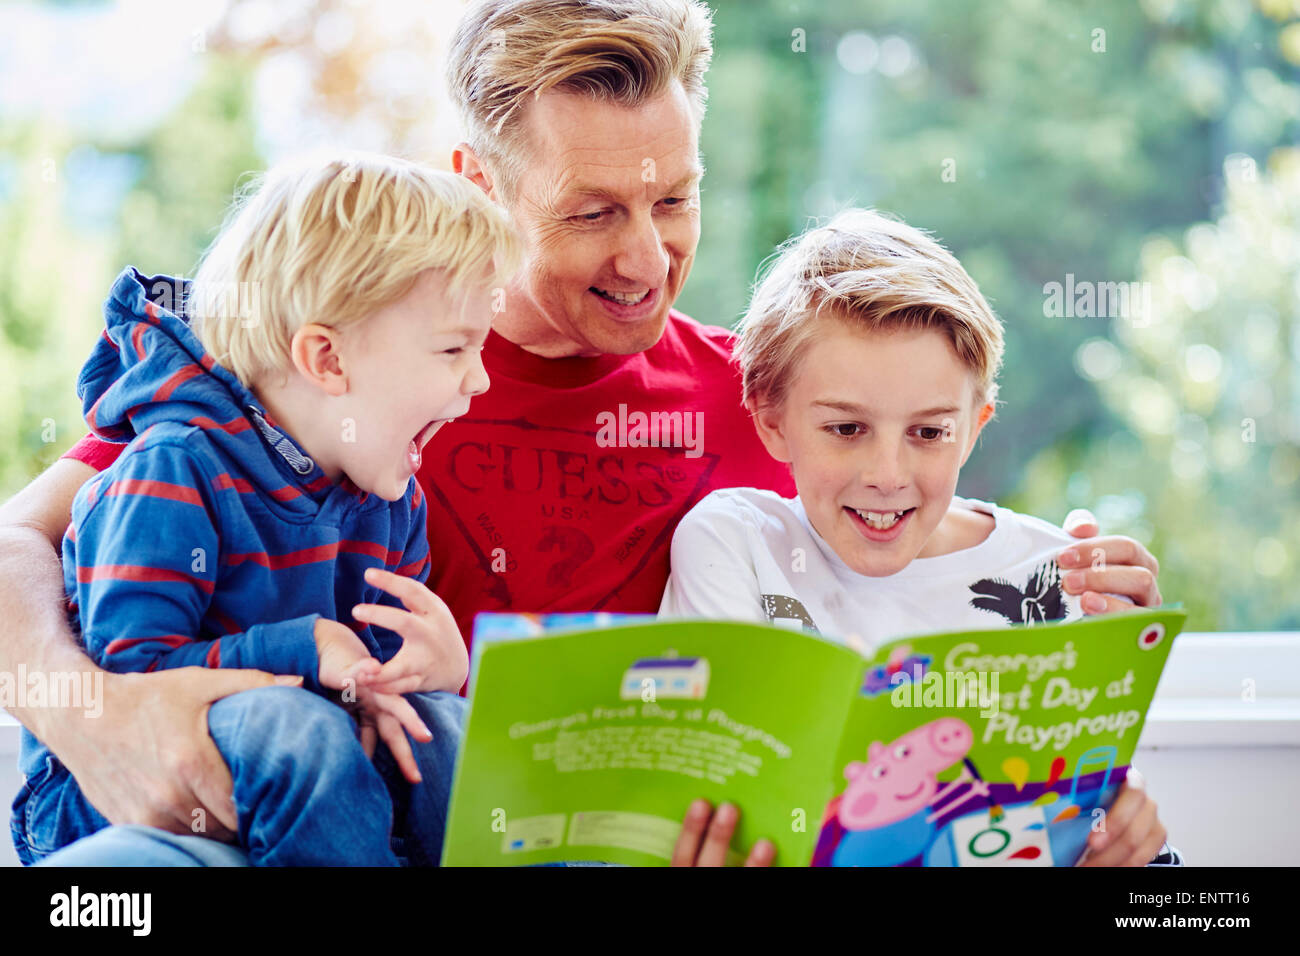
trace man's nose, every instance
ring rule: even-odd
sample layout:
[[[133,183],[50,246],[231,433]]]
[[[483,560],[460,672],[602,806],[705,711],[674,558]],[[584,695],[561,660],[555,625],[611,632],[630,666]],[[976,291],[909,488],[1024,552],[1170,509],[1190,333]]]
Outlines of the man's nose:
[[[619,277],[649,288],[657,288],[665,283],[670,263],[670,259],[662,237],[651,213],[646,212],[630,218],[625,229],[619,239],[619,248],[614,260],[614,267]]]

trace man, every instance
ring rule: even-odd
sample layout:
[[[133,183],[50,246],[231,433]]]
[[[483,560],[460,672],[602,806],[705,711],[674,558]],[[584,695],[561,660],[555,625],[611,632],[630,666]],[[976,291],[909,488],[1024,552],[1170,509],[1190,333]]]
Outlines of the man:
[[[670,311],[690,271],[700,230],[698,137],[706,96],[703,78],[711,56],[709,12],[698,0],[512,0],[478,4],[466,15],[453,42],[449,74],[468,137],[453,153],[453,166],[510,210],[527,243],[525,271],[505,293],[482,357],[493,383],[468,414],[426,446],[420,480],[428,496],[432,568],[427,584],[449,604],[468,638],[474,612],[491,609],[656,611],[667,579],[669,543],[677,520],[714,487],[755,486],[793,495],[791,476],[764,452],[740,400],[740,383],[730,362],[731,335]],[[207,732],[207,708],[218,698],[273,682],[266,673],[194,669],[147,675],[104,675],[104,722],[74,712],[30,709],[15,713],[72,772],[91,802],[112,822],[142,824],[157,830],[104,831],[104,839],[139,861],[168,862],[177,845],[158,830],[187,835],[201,810],[209,838],[236,828],[229,774]],[[0,559],[0,670],[90,671],[63,619],[58,549],[76,489],[121,450],[86,439],[4,507]],[[1080,542],[1079,582],[1066,584],[1094,612],[1136,603],[1159,604],[1155,559],[1129,538],[1096,538]],[[674,863],[720,864],[736,823],[736,809],[726,804],[716,813],[701,800],[688,811]],[[759,841],[750,863],[770,863],[772,845]],[[138,852],[143,837],[156,854]],[[238,862],[209,855],[202,862]]]

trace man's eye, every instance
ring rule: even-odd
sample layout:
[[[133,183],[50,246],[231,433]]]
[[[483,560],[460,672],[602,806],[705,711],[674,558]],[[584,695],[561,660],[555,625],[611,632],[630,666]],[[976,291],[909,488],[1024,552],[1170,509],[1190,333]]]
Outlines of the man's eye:
[[[578,215],[570,218],[573,220],[585,222],[597,222],[605,215],[605,211],[601,210]]]
[[[687,201],[685,197],[669,197],[660,201],[671,206],[675,206],[686,202]]]

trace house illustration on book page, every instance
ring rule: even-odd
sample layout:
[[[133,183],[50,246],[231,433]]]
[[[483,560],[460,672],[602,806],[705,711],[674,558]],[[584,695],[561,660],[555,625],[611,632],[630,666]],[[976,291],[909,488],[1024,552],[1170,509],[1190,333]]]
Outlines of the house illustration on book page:
[[[621,682],[620,697],[625,700],[640,699],[655,700],[665,698],[699,699],[706,696],[710,677],[709,661],[702,657],[678,657],[671,653],[662,657],[637,660],[625,673]]]

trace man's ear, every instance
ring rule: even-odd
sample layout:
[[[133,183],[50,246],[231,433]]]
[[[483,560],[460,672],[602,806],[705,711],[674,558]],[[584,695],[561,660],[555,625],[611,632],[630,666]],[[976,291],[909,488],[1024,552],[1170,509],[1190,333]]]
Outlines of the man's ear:
[[[792,461],[785,433],[782,408],[768,404],[759,405],[751,400],[747,405],[761,441],[771,456],[778,461],[788,463]]]
[[[962,460],[962,467],[966,463],[983,428],[992,418],[995,412],[995,406],[991,401],[980,407],[976,415],[975,423],[972,428]]]
[[[308,323],[297,330],[291,341],[291,357],[298,372],[312,384],[331,396],[340,396],[348,391],[348,382],[341,349],[342,337],[338,331],[316,323]]]
[[[495,191],[493,178],[482,161],[467,143],[461,141],[454,149],[452,153],[452,167],[454,172],[468,179],[483,190],[492,201],[500,201]]]

